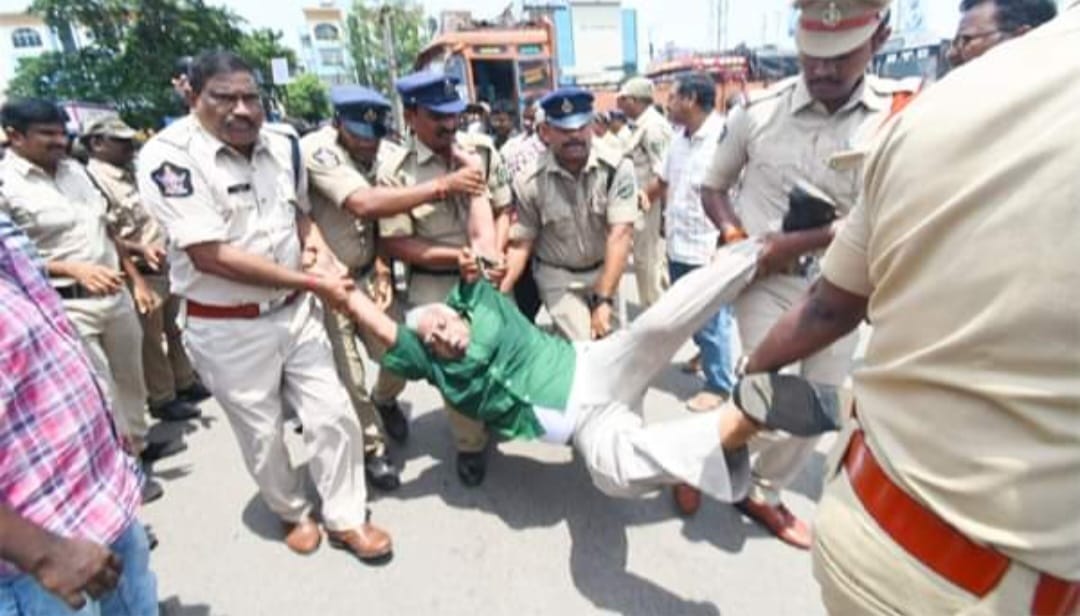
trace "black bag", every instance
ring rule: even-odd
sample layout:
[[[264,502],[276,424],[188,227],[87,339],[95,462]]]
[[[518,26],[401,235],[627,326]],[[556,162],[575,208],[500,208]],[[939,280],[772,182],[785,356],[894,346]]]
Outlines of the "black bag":
[[[817,228],[830,224],[837,218],[835,203],[828,195],[811,185],[804,183],[798,183],[789,194],[789,207],[782,223],[782,232],[800,231]]]

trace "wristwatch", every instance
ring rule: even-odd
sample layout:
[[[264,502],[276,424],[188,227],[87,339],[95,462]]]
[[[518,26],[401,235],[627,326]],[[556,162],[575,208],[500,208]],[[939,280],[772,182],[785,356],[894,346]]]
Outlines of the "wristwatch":
[[[603,304],[614,306],[614,297],[603,295],[593,292],[586,297],[587,306],[589,307],[590,311]]]
[[[725,245],[737,242],[748,238],[746,231],[740,227],[733,225],[727,224],[722,227],[719,239],[719,245]]]

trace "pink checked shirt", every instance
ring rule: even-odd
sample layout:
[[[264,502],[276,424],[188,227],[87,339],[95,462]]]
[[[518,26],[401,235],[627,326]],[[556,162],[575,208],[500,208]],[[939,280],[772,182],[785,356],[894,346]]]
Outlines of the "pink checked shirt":
[[[140,498],[140,476],[136,462],[122,451],[103,390],[84,352],[81,340],[64,313],[60,300],[42,273],[24,235],[0,213],[0,503],[23,518],[60,536],[77,537],[107,545],[115,541],[133,520]],[[17,573],[14,568],[0,560],[0,576]]]

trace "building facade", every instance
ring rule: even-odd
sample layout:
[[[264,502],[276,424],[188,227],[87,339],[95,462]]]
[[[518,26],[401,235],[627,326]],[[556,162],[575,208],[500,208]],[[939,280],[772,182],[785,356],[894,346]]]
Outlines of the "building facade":
[[[304,21],[303,29],[300,35],[301,55],[305,70],[316,75],[329,86],[353,82],[356,78],[351,57],[348,51],[348,37],[345,13],[332,2],[324,2],[321,6],[302,9]]]

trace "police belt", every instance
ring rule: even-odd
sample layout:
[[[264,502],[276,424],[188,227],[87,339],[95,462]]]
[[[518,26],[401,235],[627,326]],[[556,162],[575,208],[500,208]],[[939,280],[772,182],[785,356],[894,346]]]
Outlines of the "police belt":
[[[552,263],[536,256],[536,261],[546,266],[566,271],[577,274],[591,273],[602,267],[604,263],[603,259],[591,265],[583,267],[574,267]]]
[[[417,273],[432,276],[442,276],[446,277],[451,276],[456,277],[460,275],[460,273],[458,269],[442,270],[430,269],[426,267],[416,265],[412,265],[409,270],[413,273]]]
[[[204,304],[190,299],[186,299],[186,312],[189,317],[193,317],[209,319],[254,319],[274,312],[292,304],[303,294],[299,291],[294,291],[285,297],[260,303],[252,303],[228,306]]]

